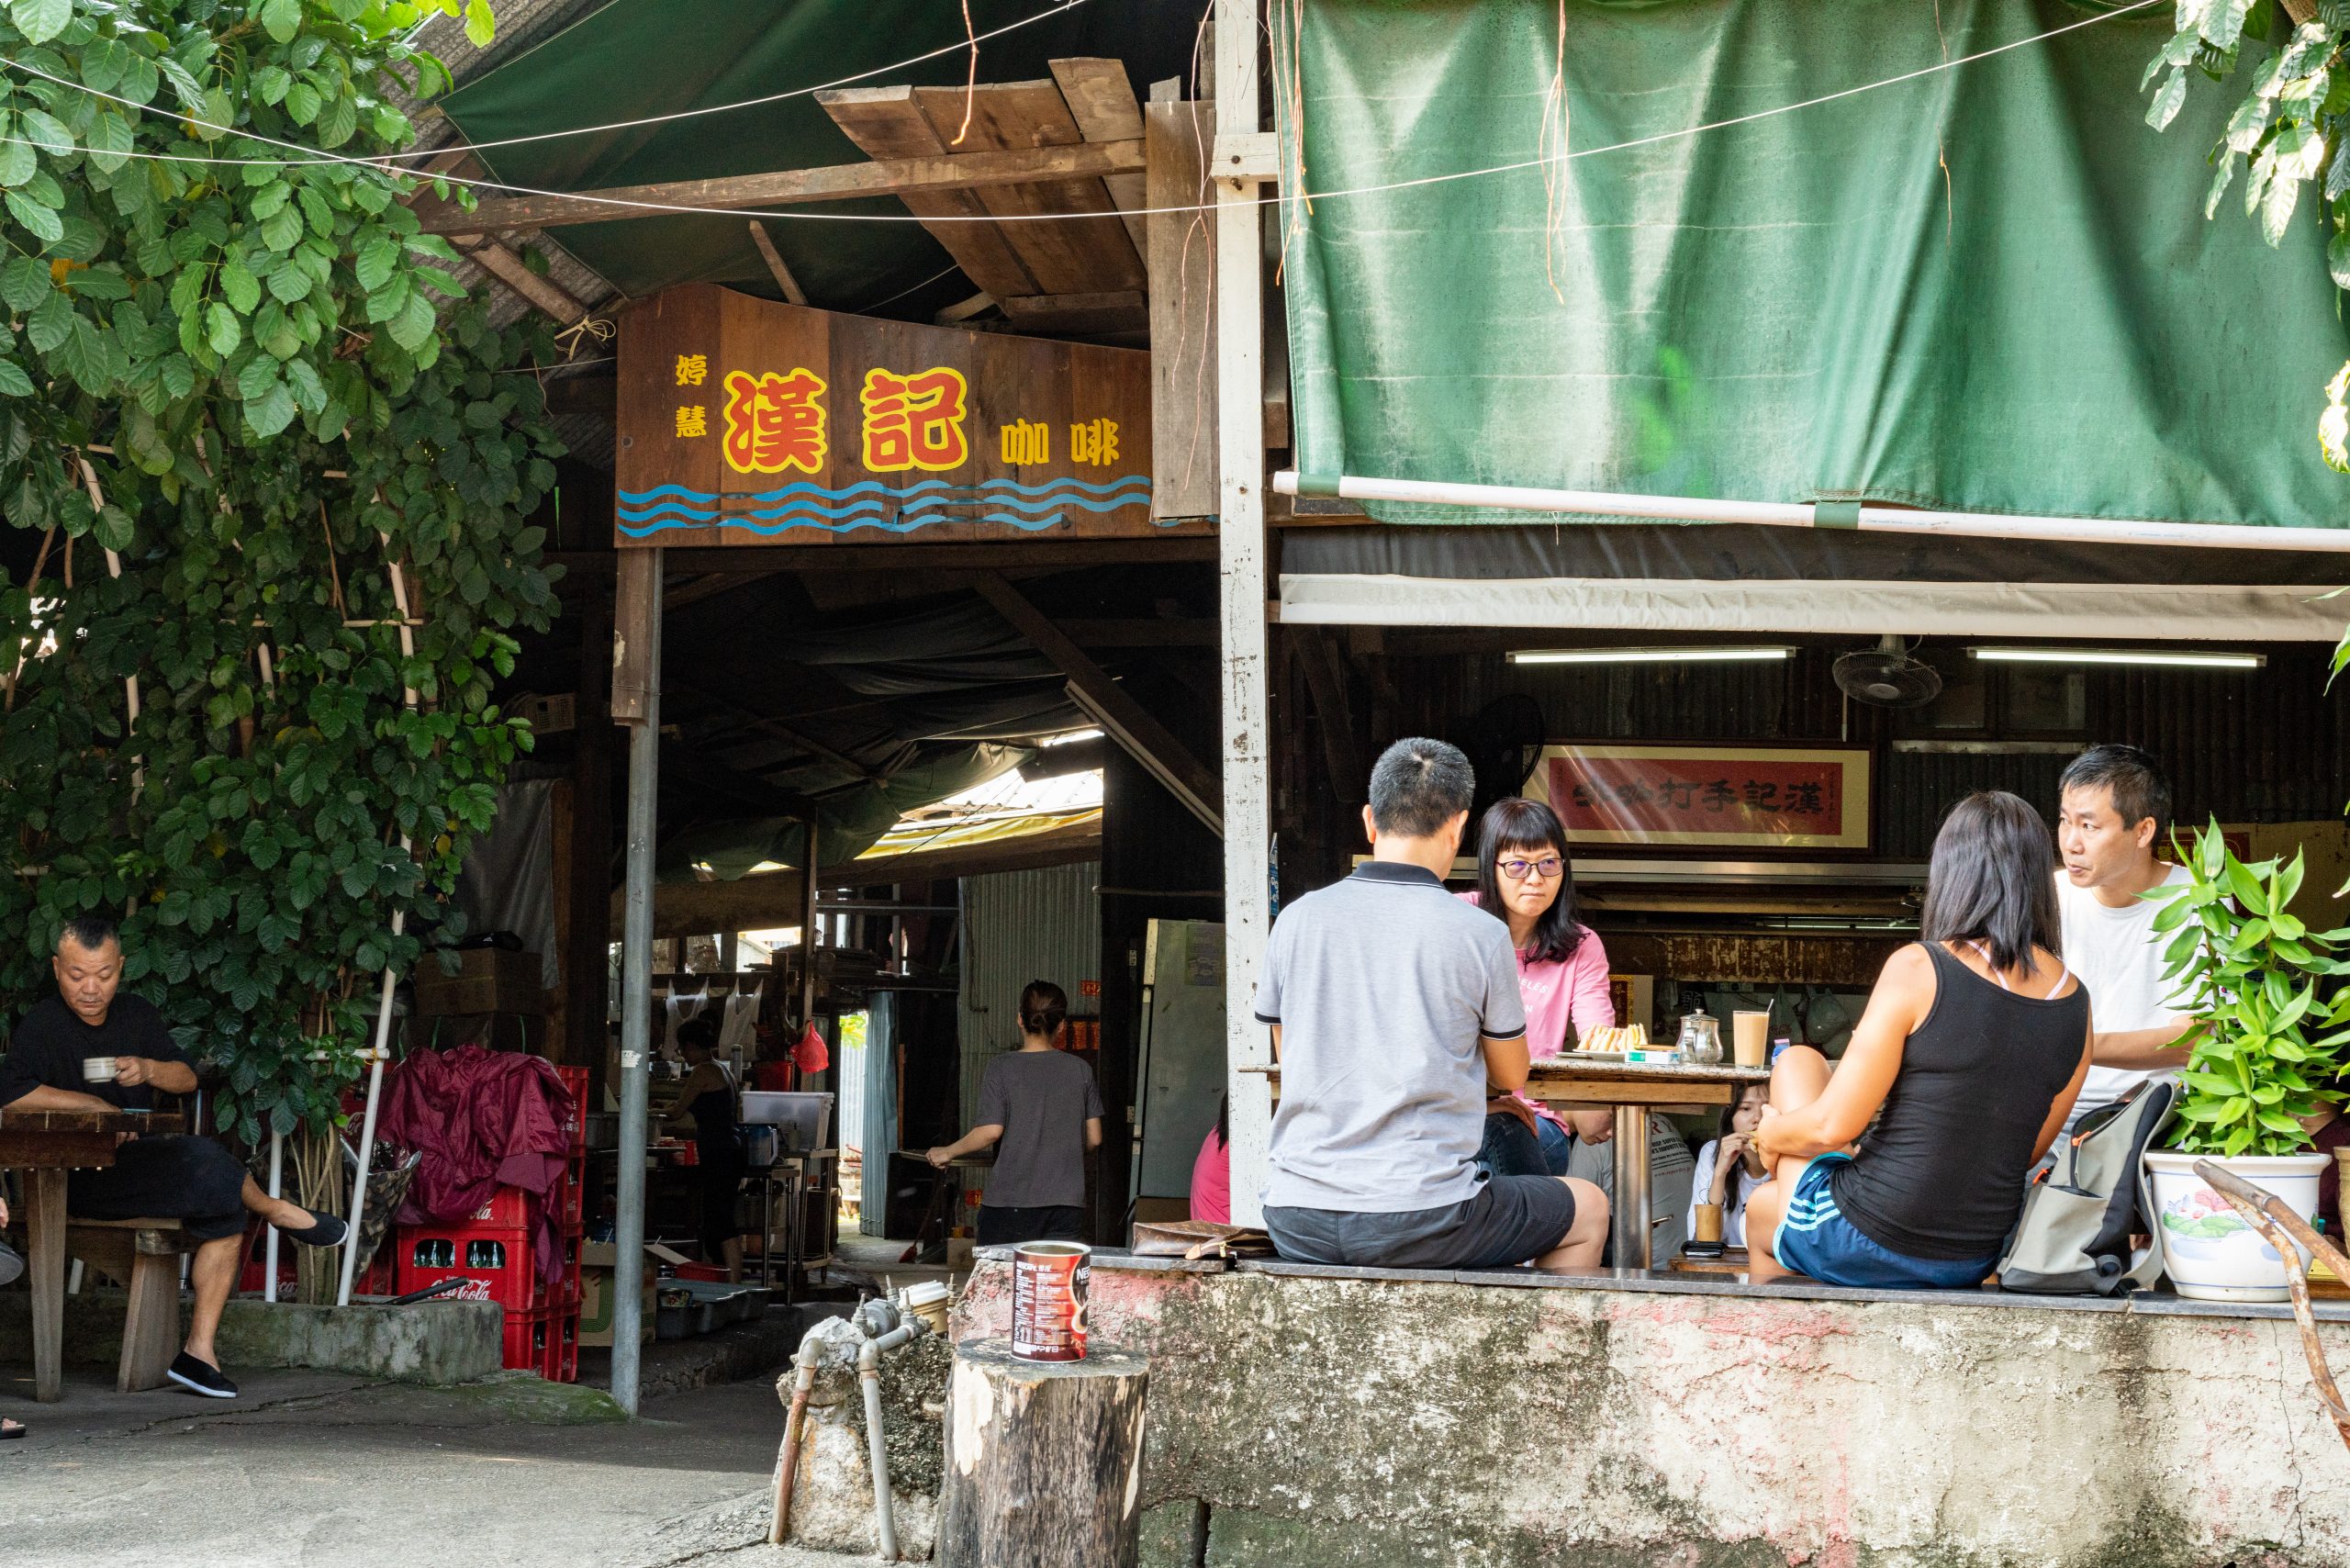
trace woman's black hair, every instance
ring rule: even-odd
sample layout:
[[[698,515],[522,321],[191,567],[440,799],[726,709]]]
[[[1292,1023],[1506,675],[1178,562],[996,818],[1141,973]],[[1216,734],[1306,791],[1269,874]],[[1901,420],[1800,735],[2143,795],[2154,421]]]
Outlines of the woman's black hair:
[[[1746,1091],[1751,1090],[1762,1092],[1768,1103],[1768,1085],[1754,1083],[1742,1086],[1740,1092],[1721,1112],[1717,1131],[1717,1138],[1725,1138],[1734,1134],[1734,1120],[1742,1104]]]
[[[1056,1035],[1068,1014],[1068,1000],[1061,988],[1048,981],[1038,980],[1030,981],[1022,992],[1019,1004],[1019,1023],[1024,1033],[1038,1035],[1049,1039]]]
[[[1227,1092],[1220,1098],[1218,1114],[1215,1128],[1215,1136],[1218,1143],[1229,1146],[1228,1130],[1229,1097]]]
[[[2031,969],[2034,947],[2060,956],[2059,911],[2054,885],[2055,865],[2052,834],[2031,804],[2011,793],[1993,790],[1974,792],[1953,808],[1937,834],[1920,920],[1920,938],[1927,942],[1982,942],[1995,969]]]
[[[1565,961],[1578,949],[1584,933],[1576,917],[1576,899],[1572,862],[1562,823],[1548,804],[1529,798],[1513,797],[1496,801],[1485,813],[1480,824],[1478,841],[1478,904],[1506,924],[1509,912],[1503,899],[1498,878],[1498,863],[1510,850],[1538,854],[1554,848],[1562,868],[1556,898],[1534,924],[1528,957],[1539,962]]]
[[[677,1027],[677,1039],[681,1050],[689,1047],[715,1054],[719,1039],[719,1032],[716,1025],[710,1019],[699,1017],[681,1022]]]

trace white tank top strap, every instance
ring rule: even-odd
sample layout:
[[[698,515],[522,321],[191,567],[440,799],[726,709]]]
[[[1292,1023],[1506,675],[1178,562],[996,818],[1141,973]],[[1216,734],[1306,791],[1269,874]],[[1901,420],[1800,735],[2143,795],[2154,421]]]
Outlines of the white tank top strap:
[[[2013,991],[2012,988],[1997,967],[1986,945],[1978,939],[1969,939],[1965,945],[1981,958],[1994,981],[2004,991]],[[2053,998],[2064,991],[2067,983],[2072,978],[2069,966],[2060,961],[2060,971],[2054,982],[2044,995],[2043,999]]]

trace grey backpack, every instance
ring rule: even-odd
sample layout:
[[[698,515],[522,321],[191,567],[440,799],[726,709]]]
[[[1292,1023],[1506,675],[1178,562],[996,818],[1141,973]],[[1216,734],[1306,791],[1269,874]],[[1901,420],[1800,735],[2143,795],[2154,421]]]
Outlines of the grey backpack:
[[[2175,1081],[2165,1076],[2143,1083],[2119,1101],[2087,1114],[2051,1151],[2053,1162],[2037,1173],[1998,1271],[2001,1288],[2014,1293],[2115,1296],[2151,1286],[2163,1271],[2163,1254],[2158,1245],[2133,1260],[2132,1238],[2148,1232],[2152,1204],[2143,1192],[2143,1155],[2173,1120],[2179,1092]]]

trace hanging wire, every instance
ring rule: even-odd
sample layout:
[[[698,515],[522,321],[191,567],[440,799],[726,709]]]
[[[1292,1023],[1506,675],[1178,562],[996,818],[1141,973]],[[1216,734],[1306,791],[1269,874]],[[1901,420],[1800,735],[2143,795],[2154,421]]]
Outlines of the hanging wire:
[[[301,159],[235,158],[134,151],[104,153],[110,157],[220,166],[294,167],[334,163],[364,167],[398,177],[434,180],[461,187],[586,203],[639,212],[801,221],[939,225],[945,223],[1002,224],[1068,221],[1100,222],[1095,213],[986,214],[970,216],[815,212],[800,207],[775,209],[701,207],[538,188],[483,178],[416,174],[386,168],[375,159],[342,157],[104,93],[9,58],[0,64],[129,107],[253,141],[305,153]],[[1949,72],[2165,4],[2167,0],[2132,0],[2132,4],[2046,31],[1951,60],[1772,108],[1599,146],[1568,150],[1502,164],[1325,191],[1285,193],[1246,198],[1249,205],[1266,206],[1284,201],[1334,200],[1398,192],[1513,173],[1674,141],[1784,116]],[[1220,203],[1204,203],[1122,209],[1129,217],[1216,211]],[[16,137],[0,137],[0,143],[55,151],[50,144]]]

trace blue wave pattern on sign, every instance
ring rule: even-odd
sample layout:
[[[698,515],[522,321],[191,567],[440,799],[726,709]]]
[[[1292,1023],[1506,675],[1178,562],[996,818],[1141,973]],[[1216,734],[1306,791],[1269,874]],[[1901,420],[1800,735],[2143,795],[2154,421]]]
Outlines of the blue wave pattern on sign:
[[[989,522],[1034,533],[1066,522],[1068,508],[1100,514],[1148,504],[1152,486],[1148,476],[1128,474],[1106,484],[1066,478],[1035,486],[1000,477],[970,487],[933,478],[901,487],[867,480],[835,489],[802,480],[767,491],[712,494],[669,484],[618,494],[617,518],[621,533],[637,539],[670,530],[727,527],[770,536],[801,528],[840,533],[864,529],[903,534],[940,522]],[[948,509],[1001,508],[974,515]]]

